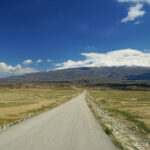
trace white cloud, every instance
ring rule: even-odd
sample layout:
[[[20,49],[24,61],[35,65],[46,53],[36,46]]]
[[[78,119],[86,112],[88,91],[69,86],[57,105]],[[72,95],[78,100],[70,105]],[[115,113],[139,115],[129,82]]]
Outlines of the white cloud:
[[[43,60],[39,59],[35,62],[37,63],[41,63],[42,61]]]
[[[29,59],[28,60],[24,60],[22,63],[25,65],[28,65],[33,63],[33,61]]]
[[[150,4],[150,0],[116,0],[119,2],[125,2],[138,3],[146,3]]]
[[[145,11],[141,10],[143,8],[143,4],[140,4],[138,3],[134,6],[129,8],[128,16],[121,20],[123,21],[120,22],[125,23],[129,21],[134,21],[136,18],[141,17],[145,14]]]
[[[144,50],[144,52],[150,52],[150,50]]]
[[[136,21],[137,22],[133,23],[137,25],[141,23],[141,21]]]
[[[66,68],[73,68],[80,67],[85,65],[87,64],[83,61],[77,61],[67,60],[69,61],[62,63],[54,65],[59,68],[57,69]]]
[[[150,0],[117,0],[118,2],[123,3],[123,2],[135,4],[135,5],[130,7],[128,13],[128,14],[125,18],[120,21],[123,23],[125,23],[129,21],[133,21],[137,18],[142,17],[145,15],[146,11],[142,10],[143,6],[144,8],[144,4],[150,4]],[[136,21],[135,24],[139,24],[140,21]]]
[[[76,68],[77,67],[92,67],[109,66],[137,66],[150,67],[150,54],[148,53],[142,52],[138,50],[130,49],[122,49],[124,50],[119,50],[113,51],[106,53],[81,53],[82,56],[85,56],[85,60],[76,61],[70,60],[67,61],[63,63],[58,64],[54,65],[56,66],[56,69]]]
[[[33,68],[27,67],[23,67],[19,64],[15,66],[9,65],[8,65],[4,62],[0,62],[0,77],[3,77],[16,75],[20,75],[28,73],[37,72],[37,70]]]
[[[52,60],[51,59],[47,59],[47,62],[52,62]]]

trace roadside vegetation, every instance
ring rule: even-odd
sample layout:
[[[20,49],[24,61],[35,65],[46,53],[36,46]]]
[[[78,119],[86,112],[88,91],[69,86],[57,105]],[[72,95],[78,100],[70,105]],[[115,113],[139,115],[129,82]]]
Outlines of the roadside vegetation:
[[[39,113],[57,106],[69,100],[74,96],[80,93],[82,91],[80,90],[72,88],[74,87],[70,87],[59,85],[50,85],[50,86],[38,84],[24,83],[26,84],[11,84],[11,86],[3,84],[7,87],[0,87],[0,128],[1,130],[4,126],[16,124],[19,121],[25,118],[27,118]]]
[[[137,89],[131,90],[123,90],[107,88],[96,88],[93,90],[92,88],[88,90],[87,101],[88,102],[91,109],[95,114],[97,118],[100,122],[104,128],[104,130],[107,134],[111,136],[113,141],[115,145],[122,149],[145,150],[149,150],[150,148],[150,91],[149,89],[139,90],[141,89],[135,90]]]

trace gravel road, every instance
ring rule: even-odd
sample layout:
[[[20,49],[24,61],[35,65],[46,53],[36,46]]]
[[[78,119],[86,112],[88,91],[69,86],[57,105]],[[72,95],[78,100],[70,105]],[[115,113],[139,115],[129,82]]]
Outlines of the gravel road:
[[[85,100],[85,92],[70,101],[55,108],[39,115],[29,119],[21,123],[7,129],[1,132],[0,133],[0,150],[117,150],[113,144],[109,138],[103,131],[99,124],[97,122],[92,113],[88,107]]]

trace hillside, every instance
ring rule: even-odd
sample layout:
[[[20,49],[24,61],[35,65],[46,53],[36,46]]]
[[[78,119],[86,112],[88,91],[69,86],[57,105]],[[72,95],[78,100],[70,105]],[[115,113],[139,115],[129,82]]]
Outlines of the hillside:
[[[73,68],[60,70],[56,70],[45,72],[40,72],[27,74],[19,76],[15,76],[6,78],[2,78],[1,77],[0,82],[34,82],[39,81],[43,82],[50,81],[48,82],[57,81],[98,81],[102,82],[117,81],[126,81],[130,80],[135,81],[135,80],[139,81],[143,81],[143,80],[147,82],[150,81],[150,68],[146,67],[83,67],[81,68]]]

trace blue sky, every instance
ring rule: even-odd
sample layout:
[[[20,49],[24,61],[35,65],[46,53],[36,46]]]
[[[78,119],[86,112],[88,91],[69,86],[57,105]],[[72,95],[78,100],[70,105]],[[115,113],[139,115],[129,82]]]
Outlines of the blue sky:
[[[150,56],[149,52],[150,46],[150,0],[93,0],[95,1],[87,0],[36,0],[9,0],[0,2],[0,77],[3,77],[13,75],[18,75],[31,72],[41,71],[58,68],[62,68],[86,66],[110,66],[110,64],[117,66],[124,65],[129,65],[150,66]],[[141,63],[136,63],[140,60],[141,58]],[[113,53],[116,56],[115,61]]]

